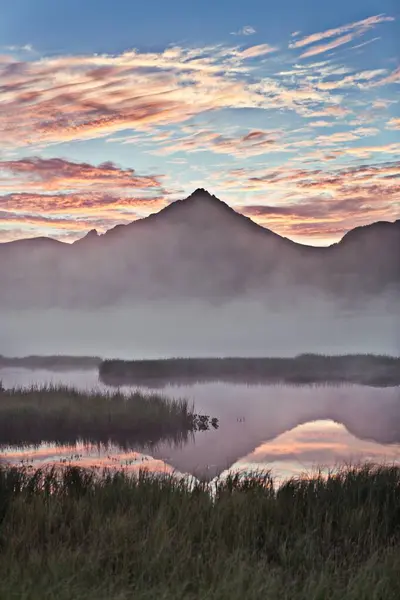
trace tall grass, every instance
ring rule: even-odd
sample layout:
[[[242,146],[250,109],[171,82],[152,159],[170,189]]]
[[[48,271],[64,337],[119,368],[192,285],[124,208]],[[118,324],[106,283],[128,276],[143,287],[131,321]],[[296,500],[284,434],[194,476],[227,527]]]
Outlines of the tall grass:
[[[69,467],[60,474],[50,470],[32,473],[16,468],[0,470],[0,598],[80,600],[132,599],[277,600],[394,600],[400,597],[400,468],[365,465],[310,479],[292,479],[276,490],[269,474],[245,479],[232,476],[218,483],[212,496],[210,483],[197,483],[192,487],[171,477],[157,478],[142,472],[137,479],[122,473],[105,473],[102,479],[89,471]]]
[[[175,358],[155,360],[135,360],[131,361],[113,360],[104,360],[99,367],[100,379],[107,384],[116,385],[124,384],[150,385],[176,382],[217,380],[230,381],[301,384],[322,383],[352,383],[377,386],[400,385],[400,358],[387,356],[371,355],[345,355],[329,356],[313,354],[304,354],[293,358]]]
[[[164,439],[183,440],[191,431],[209,427],[209,417],[198,417],[186,400],[170,399],[157,394],[147,395],[137,392],[126,395],[118,391],[113,393],[87,392],[60,386],[46,386],[6,390],[0,393],[0,442],[5,445],[36,444],[43,442],[56,442],[60,444],[73,444],[80,440],[95,443],[113,442],[125,448],[137,443],[155,442]]]

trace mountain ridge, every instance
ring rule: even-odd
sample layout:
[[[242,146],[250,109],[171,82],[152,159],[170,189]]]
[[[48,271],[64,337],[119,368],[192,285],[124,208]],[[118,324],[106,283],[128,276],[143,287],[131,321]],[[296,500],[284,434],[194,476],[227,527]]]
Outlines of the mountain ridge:
[[[366,294],[376,296],[393,289],[400,294],[400,221],[379,223],[353,229],[337,243],[326,247],[307,246],[295,242],[259,225],[200,187],[187,198],[172,203],[160,211],[126,225],[119,225],[100,235],[94,229],[72,244],[48,238],[29,238],[0,245],[0,306],[50,306],[87,307],[106,306],[121,302],[129,304],[162,298],[166,300],[207,300],[213,302],[225,302],[237,298],[263,298],[267,295],[286,298],[302,294],[306,297],[317,292],[337,297],[360,297]]]
[[[333,247],[348,239],[354,235],[359,235],[363,232],[369,231],[373,229],[392,226],[400,228],[400,219],[393,221],[378,221],[353,228],[343,234],[342,239],[327,246],[316,246],[296,242],[287,237],[277,233],[271,229],[257,223],[249,217],[237,211],[227,203],[213,195],[203,188],[198,188],[186,198],[175,200],[160,210],[145,217],[138,219],[126,224],[119,224],[107,230],[103,233],[99,233],[96,229],[91,229],[82,236],[73,242],[65,242],[49,236],[41,236],[26,238],[21,238],[5,242],[0,242],[0,246],[6,246],[27,243],[25,244],[36,242],[41,244],[45,244],[47,240],[69,247],[89,239],[101,239],[108,235],[136,227],[140,225],[152,223],[156,220],[167,217],[172,213],[176,215],[178,210],[184,209],[188,206],[192,206],[196,201],[200,201],[204,205],[206,201],[211,206],[217,207],[228,215],[241,218],[243,223],[247,223],[255,231],[269,235],[275,236],[299,247],[316,249],[329,248]]]

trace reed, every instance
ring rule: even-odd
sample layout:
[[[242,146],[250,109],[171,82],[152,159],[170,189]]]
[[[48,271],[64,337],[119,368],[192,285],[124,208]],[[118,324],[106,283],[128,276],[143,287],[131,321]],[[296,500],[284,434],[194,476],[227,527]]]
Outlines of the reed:
[[[293,358],[237,358],[233,357],[221,358],[174,358],[155,360],[106,360],[101,362],[99,368],[100,379],[105,383],[111,385],[127,384],[156,386],[171,383],[181,383],[199,381],[211,381],[215,380],[231,382],[305,384],[346,383],[379,386],[400,386],[400,358],[376,355],[345,355],[329,356],[314,354],[303,354]]]
[[[171,399],[158,394],[144,394],[136,391],[126,395],[119,391],[107,393],[96,391],[82,391],[72,388],[60,386],[46,386],[40,387],[5,389],[0,393],[0,440],[3,445],[39,444],[43,442],[54,442],[60,444],[73,444],[80,440],[90,443],[115,443],[124,448],[128,448],[138,444],[154,443],[162,439],[183,440],[192,432],[212,426],[209,417],[195,414],[186,399]]]
[[[394,600],[400,596],[400,469],[388,466],[365,465],[340,470],[327,476],[293,479],[276,488],[269,472],[243,478],[231,476],[214,484],[198,482],[193,485],[172,476],[156,477],[142,471],[136,478],[122,472],[105,472],[101,478],[96,473],[74,467],[58,472],[54,470],[32,471],[16,468],[0,468],[0,597],[5,600],[20,598],[34,600],[56,598],[63,600],[182,599],[225,600],[290,600]]]

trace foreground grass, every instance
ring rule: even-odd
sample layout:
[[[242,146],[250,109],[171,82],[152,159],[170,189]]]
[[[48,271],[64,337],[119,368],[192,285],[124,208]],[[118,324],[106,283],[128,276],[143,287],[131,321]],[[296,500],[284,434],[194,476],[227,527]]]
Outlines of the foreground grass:
[[[400,358],[376,355],[348,355],[328,356],[313,354],[304,354],[293,358],[177,358],[154,360],[135,360],[131,361],[115,360],[104,360],[99,367],[99,373],[101,380],[108,384],[117,385],[124,383],[140,385],[157,385],[176,382],[217,380],[255,383],[255,382],[301,384],[326,383],[350,383],[380,386],[400,386]]]
[[[114,442],[123,447],[129,447],[136,443],[156,442],[162,439],[182,440],[191,432],[200,428],[207,428],[209,421],[207,417],[201,418],[194,414],[186,400],[173,400],[157,394],[147,395],[137,392],[127,396],[119,392],[106,394],[98,392],[86,392],[62,386],[39,387],[5,390],[0,394],[0,441],[3,445],[36,444],[43,442],[56,442],[62,444],[74,444],[78,440],[96,443]]]
[[[289,481],[276,491],[270,476],[242,480],[233,477],[217,484],[215,495],[210,495],[210,484],[198,483],[193,489],[187,483],[169,478],[157,479],[143,473],[136,480],[121,473],[107,474],[101,479],[87,471],[71,467],[58,476],[54,471],[30,473],[16,468],[0,470],[0,599],[125,600],[179,599],[230,600],[394,600],[400,598],[400,468],[367,466],[350,468],[328,477]]]

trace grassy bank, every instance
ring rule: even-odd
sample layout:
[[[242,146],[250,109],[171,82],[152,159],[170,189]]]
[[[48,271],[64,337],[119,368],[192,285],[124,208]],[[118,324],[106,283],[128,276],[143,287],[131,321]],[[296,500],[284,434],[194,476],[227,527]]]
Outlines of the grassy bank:
[[[38,370],[40,369],[53,371],[76,370],[88,370],[98,368],[102,360],[100,357],[77,356],[59,355],[46,356],[34,355],[22,357],[7,357],[0,354],[0,368],[21,368],[33,370]]]
[[[106,360],[99,365],[99,374],[102,381],[111,385],[129,384],[142,385],[164,385],[168,383],[179,383],[216,380],[233,382],[262,383],[312,384],[325,383],[349,383],[380,386],[400,386],[400,358],[375,355],[355,355],[329,356],[310,354],[306,354],[291,358],[175,358],[160,360],[136,360],[132,361]]]
[[[218,484],[215,499],[210,496],[208,485],[200,483],[193,488],[172,478],[157,479],[143,473],[137,480],[121,474],[110,474],[100,481],[92,473],[74,468],[67,469],[61,477],[52,472],[31,473],[16,469],[0,469],[0,595],[1,599],[58,600],[184,600],[394,600],[400,597],[400,468],[366,466],[358,469],[348,469],[330,477],[288,481],[276,491],[268,474],[260,481],[231,479]]]
[[[4,445],[37,444],[44,442],[56,442],[62,444],[73,444],[78,440],[96,443],[114,442],[125,448],[130,447],[137,443],[154,443],[162,439],[183,440],[191,432],[201,428],[207,428],[211,421],[205,417],[201,418],[194,413],[186,400],[174,400],[155,394],[146,395],[136,392],[127,396],[118,392],[106,394],[98,392],[85,392],[65,387],[49,387],[6,390],[0,393],[0,443]]]

